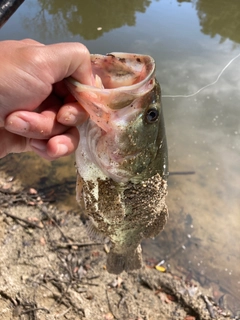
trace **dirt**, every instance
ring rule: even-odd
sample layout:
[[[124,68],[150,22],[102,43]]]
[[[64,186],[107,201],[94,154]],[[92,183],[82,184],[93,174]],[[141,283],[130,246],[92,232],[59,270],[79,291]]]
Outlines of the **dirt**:
[[[212,298],[214,292],[202,288],[199,284],[190,279],[169,272],[161,265],[157,270],[155,265],[148,262],[141,270],[128,273],[123,273],[118,276],[108,273],[106,269],[106,252],[103,244],[93,243],[88,237],[78,211],[62,211],[46,202],[45,196],[34,189],[26,189],[17,181],[13,181],[0,171],[0,239],[1,245],[0,268],[0,316],[1,320],[18,319],[24,320],[63,319],[80,319],[108,320],[115,319],[138,320],[153,320],[182,319],[186,320],[233,319],[231,313],[216,304]]]

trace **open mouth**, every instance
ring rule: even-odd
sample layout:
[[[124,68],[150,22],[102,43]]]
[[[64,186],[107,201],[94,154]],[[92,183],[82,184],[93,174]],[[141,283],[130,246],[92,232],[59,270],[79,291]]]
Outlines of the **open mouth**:
[[[95,78],[95,86],[83,85],[71,77],[66,80],[68,86],[71,92],[77,100],[89,114],[90,118],[100,127],[106,132],[111,130],[110,120],[117,117],[113,113],[125,109],[125,107],[133,105],[136,100],[144,95],[152,89],[154,85],[153,77],[154,79],[155,65],[154,60],[149,56],[125,53],[112,53],[114,54],[102,55],[91,55],[92,66],[93,74]]]

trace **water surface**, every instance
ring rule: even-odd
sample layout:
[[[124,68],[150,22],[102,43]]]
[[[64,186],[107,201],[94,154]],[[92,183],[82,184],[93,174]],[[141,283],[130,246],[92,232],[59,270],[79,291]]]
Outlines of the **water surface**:
[[[92,53],[103,53],[117,51],[135,52],[153,55],[157,65],[157,76],[162,88],[164,111],[169,150],[170,171],[195,171],[193,175],[170,175],[168,202],[170,218],[165,230],[154,240],[145,241],[143,247],[146,258],[154,258],[158,261],[165,260],[170,267],[198,280],[204,287],[213,286],[216,299],[224,295],[229,307],[237,314],[240,310],[240,274],[239,270],[240,258],[240,169],[240,58],[235,60],[229,65],[215,84],[190,97],[168,97],[177,95],[184,96],[195,93],[202,87],[215,81],[223,68],[240,53],[240,2],[236,0],[196,0],[190,1],[162,0],[158,1],[142,0],[98,0],[78,1],[30,0],[25,2],[0,31],[0,39],[21,39],[27,37],[46,43],[65,41],[79,41],[84,43]],[[74,161],[73,156],[50,163],[30,154],[9,156],[1,161],[2,167],[10,173],[23,180],[25,184],[37,187],[44,187],[59,184],[65,185],[71,195],[65,192],[60,203],[64,208],[72,208],[76,206],[73,187],[75,176]]]

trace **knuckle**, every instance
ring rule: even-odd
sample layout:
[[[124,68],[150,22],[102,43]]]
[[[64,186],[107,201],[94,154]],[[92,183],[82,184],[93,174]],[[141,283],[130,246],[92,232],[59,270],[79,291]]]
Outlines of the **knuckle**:
[[[82,63],[86,62],[88,59],[89,61],[90,53],[88,49],[84,44],[78,43],[74,43],[75,45],[75,51],[78,57],[80,57],[82,58],[78,60],[83,62]]]
[[[80,52],[81,52],[81,54],[88,56],[90,54],[88,49],[87,48],[84,44],[75,42],[76,49]]]
[[[31,46],[25,46],[21,48],[19,48],[22,58],[22,67],[25,72],[33,78],[31,79],[35,79],[35,83],[38,88],[39,92],[40,92],[45,96],[46,96],[51,92],[52,88],[48,81],[45,80],[46,74],[42,71],[46,70],[47,66],[47,58],[45,54],[43,54],[42,48],[45,48],[41,46],[29,45]]]

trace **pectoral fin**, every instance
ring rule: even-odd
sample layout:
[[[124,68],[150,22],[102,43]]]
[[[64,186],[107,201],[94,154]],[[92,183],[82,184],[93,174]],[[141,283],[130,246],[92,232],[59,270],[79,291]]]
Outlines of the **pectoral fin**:
[[[76,199],[79,205],[81,210],[84,211],[85,209],[85,205],[83,195],[83,184],[84,182],[82,178],[78,172],[77,173],[76,190]]]

